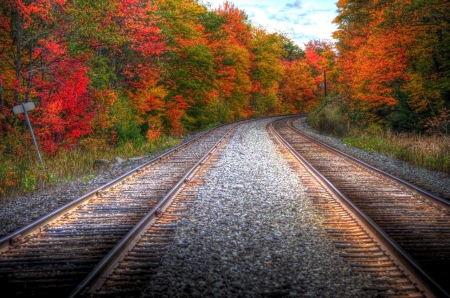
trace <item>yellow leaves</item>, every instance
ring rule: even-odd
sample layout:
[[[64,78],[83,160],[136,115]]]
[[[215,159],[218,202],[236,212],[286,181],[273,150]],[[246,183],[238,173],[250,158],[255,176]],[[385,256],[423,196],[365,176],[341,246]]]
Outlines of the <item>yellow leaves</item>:
[[[205,7],[198,4],[197,2],[189,0],[159,0],[158,3],[160,13],[165,16],[165,21],[169,26],[171,32],[178,41],[176,42],[187,43],[186,45],[193,45],[199,43],[204,36],[204,28],[198,21],[201,15],[205,14],[207,11]]]
[[[439,90],[435,90],[426,86],[426,82],[429,81],[421,75],[417,73],[410,73],[408,82],[402,87],[402,91],[408,94],[408,104],[414,112],[418,113],[422,112],[432,105],[434,106],[441,101],[440,94]]]
[[[252,51],[254,54],[254,77],[266,88],[270,88],[277,81],[281,80],[284,70],[284,69],[281,63],[281,59],[285,53],[282,41],[281,36],[275,33],[270,34],[260,28],[256,28],[253,32],[254,34],[252,42]]]
[[[164,98],[167,96],[168,92],[163,86],[149,86],[148,88],[142,89],[137,89],[130,97],[133,99],[132,102],[133,105],[140,114],[144,115],[148,112],[161,112],[164,108]]]
[[[154,96],[162,99],[166,97],[168,95],[169,91],[163,86],[154,86],[149,89],[149,93]]]

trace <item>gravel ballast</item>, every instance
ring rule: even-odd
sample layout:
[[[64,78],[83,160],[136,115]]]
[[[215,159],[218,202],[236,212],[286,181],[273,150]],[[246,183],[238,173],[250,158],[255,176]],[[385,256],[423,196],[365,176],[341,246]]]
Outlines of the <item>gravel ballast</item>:
[[[357,274],[340,257],[321,224],[321,220],[305,195],[303,185],[266,131],[267,120],[260,120],[240,127],[219,154],[220,158],[204,178],[205,184],[199,188],[198,195],[181,227],[177,230],[174,243],[170,246],[155,277],[150,280],[143,294],[149,297],[279,297],[283,296],[302,297],[369,297],[368,293],[362,291],[363,286],[369,286],[371,282],[367,276]]]
[[[307,124],[305,118],[303,118],[294,122],[294,126],[306,133],[336,149],[363,161],[375,167],[420,187],[444,199],[450,200],[450,175],[443,173],[431,171],[415,166],[403,161],[376,153],[363,150],[353,147],[346,146],[340,139],[328,136],[320,135]]]

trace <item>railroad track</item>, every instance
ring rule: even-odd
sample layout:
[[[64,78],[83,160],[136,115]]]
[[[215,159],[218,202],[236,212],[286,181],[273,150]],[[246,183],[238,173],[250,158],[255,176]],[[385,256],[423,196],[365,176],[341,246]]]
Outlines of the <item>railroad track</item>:
[[[190,196],[185,194],[177,196],[185,185],[212,154],[220,144],[235,128],[236,124],[222,126],[207,132],[185,144],[177,147],[163,155],[84,196],[8,236],[0,239],[0,285],[3,291],[15,297],[57,297],[78,296],[100,276],[112,270],[111,266],[126,255],[131,256],[134,260],[151,257],[145,261],[150,269],[152,261],[162,252],[158,247],[162,245],[157,243],[150,244],[143,250],[140,245],[136,246],[137,251],[127,253],[142,238],[144,242],[153,233],[158,232],[157,238],[164,239],[174,228],[174,222],[178,217],[179,207],[171,207],[166,211],[173,199],[179,200]]]
[[[102,273],[86,280],[74,294],[90,297],[139,297],[150,279],[157,273],[163,257],[168,248],[168,245],[172,244],[176,230],[181,225],[187,216],[187,212],[197,197],[199,187],[203,184],[204,173],[208,171],[209,165],[213,164],[217,157],[213,156],[208,164],[203,167],[181,193],[176,196],[172,203],[161,216],[157,218],[155,222],[150,228],[145,230],[139,240],[127,249],[126,253],[119,259],[112,261]],[[190,244],[181,242],[176,244],[182,247]]]
[[[388,296],[429,297],[449,297],[450,287],[447,280],[450,276],[450,204],[446,201],[403,181],[376,169],[303,134],[291,124],[296,118],[289,118],[273,122],[269,128],[276,137],[302,164],[300,171],[314,204],[324,216],[324,223],[337,248],[342,249],[342,255],[356,270],[373,275],[377,285],[372,289]]]

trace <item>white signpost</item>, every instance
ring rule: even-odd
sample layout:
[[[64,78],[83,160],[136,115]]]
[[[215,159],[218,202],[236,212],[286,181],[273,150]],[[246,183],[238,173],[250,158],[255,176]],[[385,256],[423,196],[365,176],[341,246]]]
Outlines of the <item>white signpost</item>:
[[[41,157],[36,139],[29,119],[27,111],[32,111],[35,107],[35,106],[34,102],[26,102],[28,103],[23,103],[19,105],[14,106],[13,109],[14,114],[17,114],[24,113],[26,118],[27,123],[36,149],[40,163],[41,163],[42,167],[44,167],[44,165]]]
[[[17,114],[24,113],[24,111],[30,111],[34,109],[35,107],[35,106],[34,102],[26,102],[28,103],[23,103],[20,105],[14,106],[13,109],[14,114]]]

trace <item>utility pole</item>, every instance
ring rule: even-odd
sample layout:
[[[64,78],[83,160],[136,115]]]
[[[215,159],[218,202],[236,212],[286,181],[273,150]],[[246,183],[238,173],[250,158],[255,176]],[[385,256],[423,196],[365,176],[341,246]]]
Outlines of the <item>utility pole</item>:
[[[326,74],[326,70],[324,70],[324,95],[326,98],[327,94],[327,87]]]

